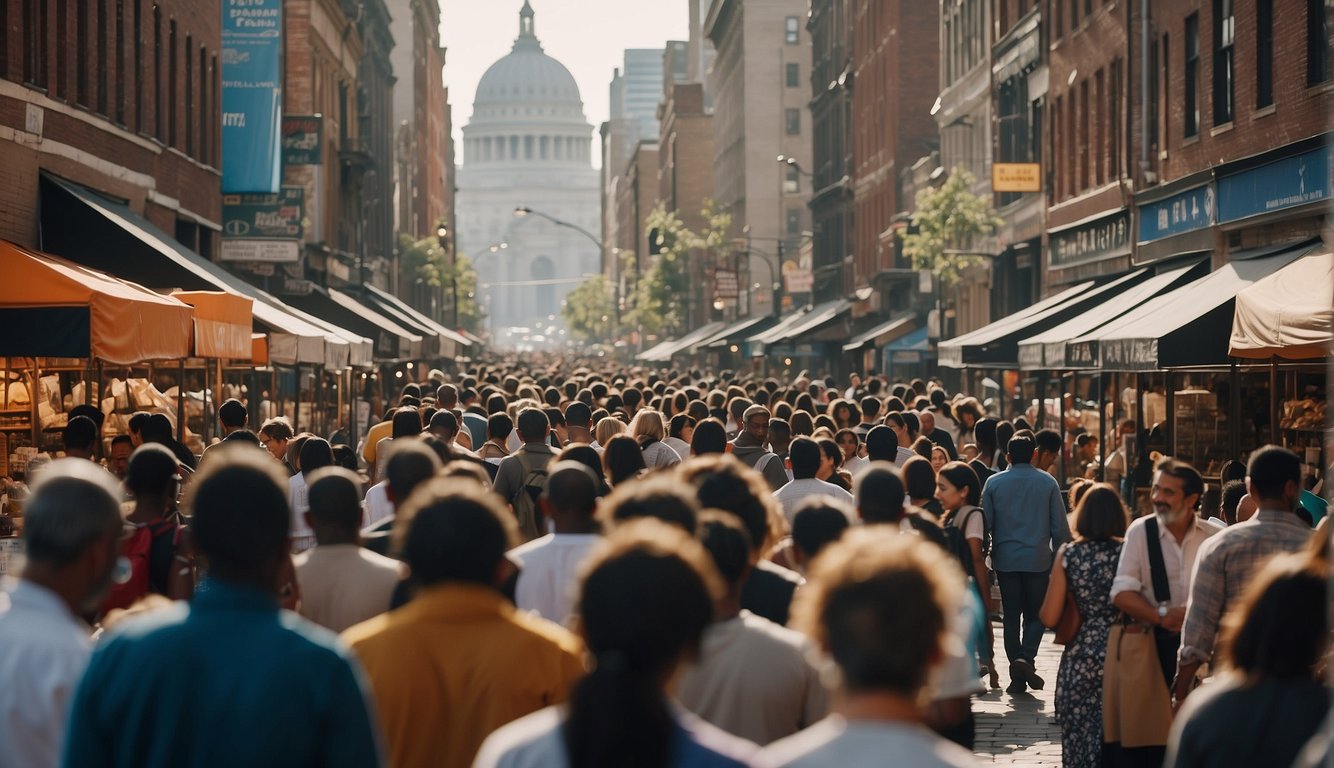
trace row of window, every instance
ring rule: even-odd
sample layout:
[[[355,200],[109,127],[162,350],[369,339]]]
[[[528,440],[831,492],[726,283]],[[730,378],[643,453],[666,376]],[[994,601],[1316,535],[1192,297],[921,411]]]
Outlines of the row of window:
[[[989,55],[985,45],[986,8],[983,0],[964,0],[943,10],[941,63],[943,82],[947,87],[980,63]]]
[[[589,161],[590,140],[581,138],[539,136],[503,136],[472,139],[467,140],[465,148],[468,154],[467,161],[540,160],[558,160]]]
[[[1051,193],[1054,200],[1064,199],[1103,185],[1119,175],[1122,157],[1121,119],[1123,82],[1123,63],[1118,57],[1106,69],[1100,68],[1053,100],[1052,128],[1053,156],[1057,158]]]

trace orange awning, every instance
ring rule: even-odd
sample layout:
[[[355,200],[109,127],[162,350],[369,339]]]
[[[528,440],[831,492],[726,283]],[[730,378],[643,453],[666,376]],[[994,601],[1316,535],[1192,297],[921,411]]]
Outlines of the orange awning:
[[[173,291],[172,296],[194,307],[194,357],[232,359],[247,359],[251,354],[252,299],[221,291]]]
[[[264,367],[269,365],[270,361],[268,336],[264,334],[251,334],[251,361],[254,366],[259,367]]]
[[[72,310],[74,315],[83,315],[64,328],[79,328],[85,338],[73,340],[93,358],[116,364],[128,364],[157,359],[179,359],[189,355],[192,332],[193,308],[173,298],[160,295],[142,287],[52,256],[28,250],[12,243],[0,240],[0,308],[8,312],[18,310]],[[38,349],[48,342],[40,332],[27,332],[28,338],[6,340],[6,344]]]

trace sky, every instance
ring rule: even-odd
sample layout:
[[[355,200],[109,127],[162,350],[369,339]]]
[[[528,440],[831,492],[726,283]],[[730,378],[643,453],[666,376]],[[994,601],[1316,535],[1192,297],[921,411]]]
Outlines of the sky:
[[[621,66],[626,48],[663,48],[668,40],[687,40],[689,0],[530,0],[535,12],[535,31],[547,54],[564,64],[577,80],[586,116],[594,129],[609,116],[608,90],[614,68]],[[447,48],[444,81],[449,90],[458,160],[462,162],[461,128],[471,118],[473,98],[478,82],[489,66],[508,53],[518,32],[518,13],[524,0],[441,0],[441,43]],[[598,152],[594,152],[594,165],[599,163]]]

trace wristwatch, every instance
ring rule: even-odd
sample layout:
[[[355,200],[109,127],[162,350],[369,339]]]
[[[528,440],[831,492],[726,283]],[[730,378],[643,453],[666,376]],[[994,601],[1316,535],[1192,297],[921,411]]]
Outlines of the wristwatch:
[[[1158,622],[1157,623],[1160,627],[1168,614],[1168,606],[1164,603],[1160,603],[1157,607]]]

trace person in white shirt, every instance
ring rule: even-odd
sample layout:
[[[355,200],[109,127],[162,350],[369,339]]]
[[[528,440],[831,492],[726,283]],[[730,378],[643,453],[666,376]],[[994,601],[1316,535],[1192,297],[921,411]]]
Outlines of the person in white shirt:
[[[551,523],[553,532],[511,550],[508,558],[520,567],[515,590],[515,602],[521,610],[531,611],[551,621],[569,626],[573,617],[579,565],[599,539],[598,526],[594,518],[598,500],[599,480],[591,469],[582,463],[567,460],[551,465],[544,492],[538,501],[544,515]]]
[[[750,537],[734,515],[706,510],[699,518],[699,536],[724,580],[724,594],[717,604],[714,622],[705,630],[697,662],[682,677],[677,688],[677,699],[690,711],[731,734],[762,745],[790,735],[822,719],[828,711],[827,693],[816,670],[807,657],[809,643],[804,636],[740,608],[741,585],[750,571]]]
[[[292,553],[296,555],[316,545],[314,533],[304,516],[309,509],[308,494],[308,476],[314,471],[334,464],[332,449],[328,442],[318,437],[308,437],[301,445],[298,461],[301,471],[289,478],[288,485],[289,504],[292,511],[292,527],[291,531]]]
[[[118,563],[123,520],[120,511],[121,491],[112,475],[89,461],[71,458],[51,462],[26,503],[23,535],[27,558],[20,577],[0,580],[0,692],[0,768],[54,768],[60,764],[69,703],[91,655],[90,629],[78,616],[94,612],[109,589]]]
[[[790,527],[798,508],[806,499],[818,496],[831,497],[844,502],[851,506],[856,503],[851,493],[833,484],[818,479],[816,475],[820,467],[822,452],[819,446],[814,440],[804,437],[797,437],[790,443],[789,454],[794,478],[774,493],[774,497],[780,504],[784,516]]]
[[[881,765],[891,756],[894,765],[943,768],[976,765],[970,752],[937,736],[922,724],[924,716],[920,700],[932,671],[946,655],[951,623],[958,614],[964,586],[946,552],[936,547],[921,546],[916,537],[898,535],[884,527],[872,526],[849,531],[815,561],[808,584],[798,597],[793,620],[835,664],[841,674],[839,690],[831,697],[833,714],[808,729],[763,748],[752,764],[769,768]]]
[[[405,575],[402,563],[363,548],[360,544],[359,528],[362,517],[359,500],[360,481],[356,474],[340,467],[326,467],[311,473],[308,494],[310,508],[304,515],[314,534],[317,546],[293,558],[302,595],[298,613],[336,633],[389,610],[394,590]]]

